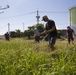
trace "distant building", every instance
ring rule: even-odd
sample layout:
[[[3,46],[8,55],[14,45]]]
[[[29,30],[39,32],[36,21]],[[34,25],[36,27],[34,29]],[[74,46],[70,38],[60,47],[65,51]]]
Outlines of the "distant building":
[[[6,37],[4,35],[0,35],[0,39],[4,39]]]
[[[66,37],[64,36],[66,36],[66,29],[59,29],[58,32],[58,36]]]
[[[69,10],[69,18],[70,26],[75,32],[76,35],[76,7],[71,7]]]
[[[66,36],[66,29],[63,29],[62,32],[62,36]]]

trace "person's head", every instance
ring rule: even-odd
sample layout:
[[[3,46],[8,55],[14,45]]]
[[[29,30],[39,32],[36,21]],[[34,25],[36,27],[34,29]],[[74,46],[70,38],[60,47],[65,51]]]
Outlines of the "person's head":
[[[7,34],[9,33],[7,32],[6,32]]]
[[[46,15],[42,17],[42,21],[43,21],[47,22],[49,19]]]
[[[70,29],[70,26],[68,26],[67,29]]]

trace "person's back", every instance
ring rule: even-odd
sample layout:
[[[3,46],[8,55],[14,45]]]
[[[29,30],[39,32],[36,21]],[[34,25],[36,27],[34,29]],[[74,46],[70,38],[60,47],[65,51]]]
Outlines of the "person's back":
[[[48,30],[52,28],[54,26],[55,26],[55,30],[51,32],[50,31],[50,36],[53,37],[53,36],[57,36],[57,30],[55,24],[56,23],[52,20],[49,20],[46,24],[46,30]]]
[[[73,37],[74,30],[70,28],[69,29],[68,27],[67,32],[68,37]]]
[[[37,28],[35,28],[34,31],[34,35],[36,36],[40,36],[39,32]]]
[[[8,31],[5,35],[6,40],[9,40],[9,34]]]
[[[34,37],[36,42],[39,42],[40,41],[40,37],[39,30],[34,26],[33,25],[34,33]]]
[[[68,25],[67,29],[67,33],[68,43],[69,43],[69,45],[71,40],[73,45],[74,44],[73,41],[74,41],[74,37],[73,37],[75,34],[73,29],[71,29]]]

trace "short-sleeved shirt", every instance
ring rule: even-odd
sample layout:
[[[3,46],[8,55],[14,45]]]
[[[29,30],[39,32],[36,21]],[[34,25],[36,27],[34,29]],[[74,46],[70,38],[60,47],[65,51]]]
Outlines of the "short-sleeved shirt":
[[[67,29],[68,37],[73,37],[74,30],[72,29]]]
[[[56,23],[52,20],[49,20],[46,24],[46,30],[50,30],[54,25],[55,29],[55,30],[51,32],[50,33],[50,37],[57,36],[57,30],[55,24]]]
[[[34,30],[34,35],[36,36],[40,36],[39,31],[36,27]]]

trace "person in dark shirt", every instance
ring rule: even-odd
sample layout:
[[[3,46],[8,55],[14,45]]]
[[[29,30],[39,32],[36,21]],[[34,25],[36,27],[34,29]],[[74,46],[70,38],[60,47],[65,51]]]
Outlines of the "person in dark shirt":
[[[68,44],[69,42],[69,45],[71,40],[73,45],[74,44],[73,40],[74,42],[74,34],[75,36],[74,30],[69,27],[71,26],[68,26],[67,28],[67,32]]]
[[[54,21],[49,19],[46,15],[42,17],[42,19],[44,22],[48,22],[46,23],[46,27],[45,31],[44,31],[40,34],[48,34],[49,36],[49,38],[48,39],[51,50],[54,50],[55,49],[54,45],[56,41],[57,35],[57,29]]]
[[[8,42],[9,40],[9,33],[7,33],[9,32],[5,33],[5,38]]]

